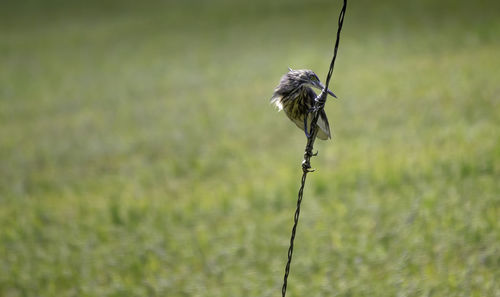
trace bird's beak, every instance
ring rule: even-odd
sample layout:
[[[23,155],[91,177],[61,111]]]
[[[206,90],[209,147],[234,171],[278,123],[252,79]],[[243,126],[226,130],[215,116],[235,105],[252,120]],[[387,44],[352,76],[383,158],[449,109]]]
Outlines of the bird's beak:
[[[325,88],[323,84],[320,82],[318,82],[316,86],[318,88],[322,90]],[[335,98],[337,98],[337,96],[330,90],[328,89],[326,90],[328,94],[329,94]]]
[[[327,93],[331,95],[332,97],[337,98],[337,97],[331,90],[327,89]]]

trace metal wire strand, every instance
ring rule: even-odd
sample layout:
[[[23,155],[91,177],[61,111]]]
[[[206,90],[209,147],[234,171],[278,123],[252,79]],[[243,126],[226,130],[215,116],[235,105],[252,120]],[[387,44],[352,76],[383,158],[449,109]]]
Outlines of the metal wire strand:
[[[317,123],[321,109],[323,110],[327,94],[326,90],[328,89],[329,83],[332,76],[338,49],[340,38],[340,34],[344,19],[347,4],[347,0],[344,0],[342,9],[339,16],[338,23],[338,27],[333,57],[331,61],[329,70],[325,84],[325,86],[321,93],[316,99],[312,122],[310,125],[311,129],[305,149],[304,158],[302,164],[303,176],[302,174],[301,185],[298,192],[298,197],[296,209],[294,217],[294,222],[291,234],[290,243],[288,251],[288,257],[286,265],[282,289],[282,297],[286,296],[287,285],[293,253],[294,243],[300,212],[301,203],[303,198],[303,193],[307,176],[308,173],[314,171],[311,170],[310,161],[311,157],[315,155],[312,152],[317,133]]]

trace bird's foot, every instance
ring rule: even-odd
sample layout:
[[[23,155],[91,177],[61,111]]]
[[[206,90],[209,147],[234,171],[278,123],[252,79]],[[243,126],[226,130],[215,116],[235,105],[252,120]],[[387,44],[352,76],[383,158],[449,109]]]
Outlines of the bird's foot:
[[[318,155],[318,151],[317,150],[314,154],[311,150],[307,149],[304,155],[304,159],[302,163],[302,168],[304,172],[314,172],[315,170],[311,168],[310,162],[310,158]]]
[[[320,105],[319,104],[317,105],[312,108],[311,109],[311,113],[315,113],[323,109],[325,106],[324,104]]]
[[[315,106],[312,108],[313,112],[316,112],[324,108],[326,101],[327,97],[325,92],[323,90],[322,93],[315,98],[315,102],[316,102]]]
[[[317,101],[319,102],[313,106],[313,107],[308,110],[308,113],[312,113],[313,114],[318,112],[324,108],[325,104],[325,102],[321,102]]]
[[[304,161],[303,159],[302,166],[303,172],[308,172],[308,173],[316,171],[314,170],[316,169],[312,169],[310,163],[310,161],[305,159]]]
[[[311,108],[310,112],[313,113],[314,113],[318,112],[324,108],[325,104],[325,102],[321,102],[317,101],[319,102],[312,108]]]

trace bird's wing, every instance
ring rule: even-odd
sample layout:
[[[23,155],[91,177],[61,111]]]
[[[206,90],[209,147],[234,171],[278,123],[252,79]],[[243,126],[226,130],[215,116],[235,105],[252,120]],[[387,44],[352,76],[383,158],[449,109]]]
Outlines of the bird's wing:
[[[317,125],[319,126],[318,135],[317,133],[318,138],[323,139],[321,140],[326,140],[331,138],[331,136],[329,124],[326,114],[324,110],[321,110],[320,115],[318,119]]]

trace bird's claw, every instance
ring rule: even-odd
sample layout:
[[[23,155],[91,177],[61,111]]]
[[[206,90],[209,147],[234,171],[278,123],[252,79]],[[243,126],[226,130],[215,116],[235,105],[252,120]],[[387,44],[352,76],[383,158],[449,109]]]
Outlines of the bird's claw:
[[[324,108],[325,104],[325,102],[322,102],[318,101],[318,105],[317,103],[312,109],[312,113],[313,111],[314,113],[319,111]]]
[[[318,100],[315,101],[318,101],[318,104],[314,104],[316,105],[314,106],[308,110],[308,113],[314,113],[318,112],[324,108],[325,104],[325,102],[322,102]]]
[[[318,151],[317,150],[314,154],[311,150],[307,150],[304,157],[313,157],[318,155]]]
[[[310,158],[318,155],[318,151],[317,150],[314,154],[311,150],[306,150],[302,164],[302,168],[304,172],[314,172],[315,170],[316,169],[312,169],[310,163]]]
[[[313,112],[316,112],[324,108],[325,102],[326,104],[326,99],[327,97],[324,91],[322,91],[322,93],[315,98],[315,102],[318,103],[312,108]]]
[[[316,171],[314,170],[316,169],[312,169],[309,161],[308,160],[304,160],[302,163],[302,168],[304,172],[308,172],[308,173]]]

